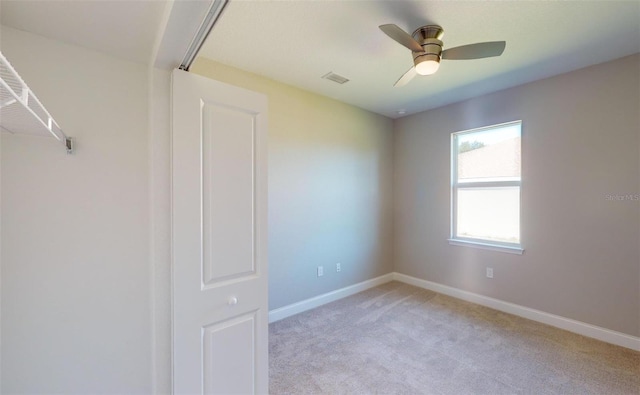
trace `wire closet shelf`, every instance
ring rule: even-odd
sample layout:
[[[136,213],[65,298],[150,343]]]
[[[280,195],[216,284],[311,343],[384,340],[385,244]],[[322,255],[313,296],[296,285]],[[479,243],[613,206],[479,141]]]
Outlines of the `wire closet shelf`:
[[[60,127],[2,53],[0,51],[0,127],[7,132],[14,134],[25,134],[47,136],[52,136],[65,145],[68,154],[73,152],[73,139],[65,135]]]

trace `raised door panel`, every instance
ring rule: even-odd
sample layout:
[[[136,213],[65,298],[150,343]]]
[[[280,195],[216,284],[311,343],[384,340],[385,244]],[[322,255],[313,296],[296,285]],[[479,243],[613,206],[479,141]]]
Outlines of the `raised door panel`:
[[[255,180],[255,115],[239,109],[230,108],[211,103],[203,103],[202,153],[203,227],[203,284],[205,288],[255,274],[255,224],[254,220],[255,208],[254,202]]]
[[[256,327],[257,323],[255,312],[208,326],[203,328],[202,350],[203,362],[204,394],[250,394],[255,393],[256,384],[255,353]]]

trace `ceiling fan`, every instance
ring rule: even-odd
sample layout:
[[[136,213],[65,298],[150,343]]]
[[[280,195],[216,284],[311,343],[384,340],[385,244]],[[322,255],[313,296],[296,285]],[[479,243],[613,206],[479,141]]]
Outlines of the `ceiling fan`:
[[[428,25],[417,28],[411,36],[395,24],[387,24],[379,26],[382,31],[394,40],[412,51],[414,65],[393,85],[396,87],[403,86],[418,74],[423,75],[431,75],[439,69],[441,59],[448,60],[463,60],[476,59],[500,56],[506,47],[506,41],[484,42],[460,46],[443,50],[443,43],[441,39],[445,30],[439,25]]]

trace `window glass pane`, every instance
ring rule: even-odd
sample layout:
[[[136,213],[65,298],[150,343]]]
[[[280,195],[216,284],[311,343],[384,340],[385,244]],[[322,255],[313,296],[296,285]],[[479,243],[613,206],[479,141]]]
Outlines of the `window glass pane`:
[[[457,236],[462,237],[512,243],[520,243],[520,187],[502,187],[500,188],[459,188],[457,198]]]
[[[458,182],[520,180],[521,151],[520,124],[518,123],[481,131],[457,134],[456,138],[457,152]]]

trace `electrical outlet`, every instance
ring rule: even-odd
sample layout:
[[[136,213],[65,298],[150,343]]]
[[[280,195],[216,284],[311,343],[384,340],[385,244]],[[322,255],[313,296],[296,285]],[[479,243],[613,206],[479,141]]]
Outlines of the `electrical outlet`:
[[[317,269],[317,276],[319,277],[323,276],[324,272],[323,271],[323,266],[318,266]]]
[[[486,277],[489,278],[493,278],[493,268],[487,267],[486,270]]]
[[[340,272],[341,270],[341,263],[336,263],[336,272]]]

